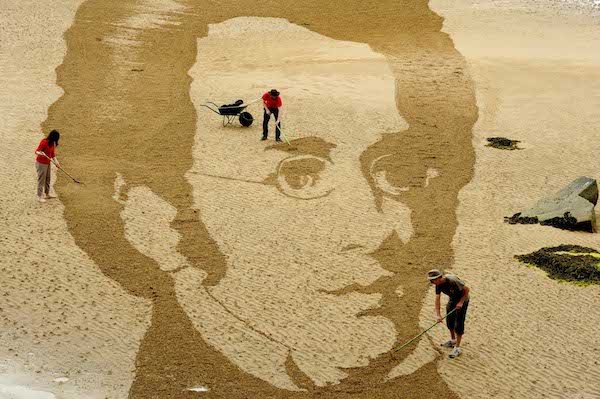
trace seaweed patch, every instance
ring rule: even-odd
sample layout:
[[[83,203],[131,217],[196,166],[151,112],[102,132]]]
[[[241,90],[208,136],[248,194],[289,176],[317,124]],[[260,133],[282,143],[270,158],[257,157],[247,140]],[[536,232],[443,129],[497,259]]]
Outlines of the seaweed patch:
[[[518,150],[522,149],[517,146],[520,141],[510,139],[502,137],[493,137],[487,138],[488,144],[485,146],[505,150]]]
[[[504,221],[509,224],[537,224],[539,221],[537,217],[521,217],[521,212],[519,212],[510,217],[504,217]]]
[[[595,249],[583,247],[575,245],[562,245],[555,247],[546,247],[532,253],[524,255],[516,255],[515,259],[527,264],[537,267],[547,272],[548,276],[553,279],[586,285],[589,284],[600,284],[600,253]]]
[[[586,221],[580,222],[568,212],[565,212],[562,217],[556,217],[546,220],[541,221],[536,217],[523,217],[521,212],[519,212],[510,217],[504,217],[504,221],[509,224],[535,224],[539,223],[540,225],[549,226],[565,230],[574,231],[579,231],[594,232],[594,227],[592,221]]]

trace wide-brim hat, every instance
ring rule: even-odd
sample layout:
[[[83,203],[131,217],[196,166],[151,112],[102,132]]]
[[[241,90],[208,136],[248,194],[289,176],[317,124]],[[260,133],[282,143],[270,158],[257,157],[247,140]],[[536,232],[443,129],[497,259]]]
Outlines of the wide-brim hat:
[[[438,278],[439,278],[443,277],[443,273],[440,270],[436,269],[431,269],[427,274],[427,276],[428,280],[432,281]]]
[[[272,96],[276,97],[280,95],[280,92],[275,89],[271,89],[273,90],[270,90],[269,94]]]

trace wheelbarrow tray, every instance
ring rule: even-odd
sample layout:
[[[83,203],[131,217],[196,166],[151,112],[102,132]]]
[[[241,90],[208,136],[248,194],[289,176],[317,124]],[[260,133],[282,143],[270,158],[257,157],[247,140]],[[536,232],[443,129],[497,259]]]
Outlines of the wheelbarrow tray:
[[[244,104],[228,106],[219,106],[213,102],[208,102],[205,104],[200,105],[205,107],[217,114],[223,116],[223,125],[224,127],[230,124],[237,118],[242,126],[248,127],[253,123],[253,118],[251,114],[245,111],[246,108],[255,101]]]
[[[228,116],[235,115],[233,116],[238,115],[242,112],[244,111],[247,106],[247,105],[243,106],[225,107],[218,107],[218,110],[219,114],[224,115],[230,115]]]

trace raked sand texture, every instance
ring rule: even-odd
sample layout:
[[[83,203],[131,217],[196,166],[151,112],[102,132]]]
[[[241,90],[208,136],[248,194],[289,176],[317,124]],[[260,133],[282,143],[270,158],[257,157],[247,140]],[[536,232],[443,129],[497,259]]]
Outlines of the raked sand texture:
[[[575,244],[600,249],[600,235],[568,231],[537,225],[510,225],[503,223],[503,216],[509,216],[532,205],[541,197],[555,192],[579,176],[600,177],[600,164],[597,157],[600,146],[600,20],[579,8],[561,7],[554,2],[543,7],[532,2],[524,2],[515,10],[492,1],[458,2],[435,0],[430,6],[445,18],[444,30],[452,36],[458,49],[466,58],[475,83],[480,116],[474,130],[474,145],[477,155],[474,178],[461,193],[458,211],[459,225],[454,242],[455,254],[454,271],[465,279],[474,290],[465,344],[465,353],[460,362],[442,362],[439,368],[450,385],[467,398],[503,397],[508,398],[600,398],[600,349],[597,344],[600,333],[600,286],[579,287],[550,280],[543,271],[527,268],[513,259],[514,254],[526,254],[545,246]],[[487,137],[501,136],[521,141],[519,151],[501,151],[485,146]],[[442,339],[441,331],[437,331],[436,338]]]
[[[294,399],[481,398],[598,398],[599,382],[600,289],[560,284],[514,261],[512,256],[563,242],[600,248],[598,235],[566,232],[543,226],[509,226],[501,221],[582,174],[597,178],[598,72],[598,25],[591,15],[594,4],[522,2],[379,1],[376,6],[357,1],[270,0],[223,4],[202,0],[90,0],[65,4],[2,3],[0,82],[3,116],[0,133],[9,149],[2,157],[1,339],[0,398],[228,398]],[[432,267],[452,268],[473,290],[463,356],[451,362],[437,344],[445,335],[440,326],[398,353],[395,348],[433,323],[433,294],[423,274]],[[255,99],[274,86],[283,93],[282,128],[291,145],[275,142],[272,123],[268,142],[260,142],[262,111],[257,103],[247,108],[256,118],[252,127],[221,126],[221,117],[200,106],[209,100],[220,104]],[[42,133],[54,128],[61,130],[60,164],[86,184],[78,186],[61,175],[55,184],[60,198],[41,205],[34,200],[33,151]],[[523,151],[504,152],[483,146],[490,135],[522,140]]]
[[[77,173],[86,186],[76,186],[61,178],[57,184],[70,234],[106,276],[120,284],[130,294],[152,301],[152,322],[137,351],[135,378],[129,394],[132,398],[196,397],[196,389],[205,390],[204,398],[346,398],[392,398],[457,397],[437,371],[438,353],[422,342],[398,354],[392,348],[416,335],[428,283],[421,278],[431,264],[451,263],[459,191],[470,179],[474,160],[471,129],[477,118],[474,91],[462,58],[447,35],[440,32],[442,20],[423,2],[387,2],[376,8],[357,2],[248,2],[225,8],[212,2],[157,2],[89,1],[82,4],[65,38],[68,50],[57,77],[66,94],[51,106],[44,127],[61,126],[63,166]],[[245,130],[238,126],[220,128],[221,118],[200,107],[207,99],[222,103],[259,96],[274,85],[287,94],[284,129],[292,144],[259,143],[260,122]]]
[[[0,167],[0,398],[52,398],[52,394],[59,398],[126,398],[134,377],[136,351],[149,323],[150,302],[129,295],[113,281],[104,276],[88,255],[74,241],[63,218],[64,207],[60,200],[51,200],[43,206],[38,202],[32,189],[36,184],[33,152],[42,137],[39,125],[46,119],[48,107],[64,93],[56,83],[55,69],[62,64],[66,50],[63,34],[72,24],[80,2],[1,1],[0,9],[0,139],[3,143]]]

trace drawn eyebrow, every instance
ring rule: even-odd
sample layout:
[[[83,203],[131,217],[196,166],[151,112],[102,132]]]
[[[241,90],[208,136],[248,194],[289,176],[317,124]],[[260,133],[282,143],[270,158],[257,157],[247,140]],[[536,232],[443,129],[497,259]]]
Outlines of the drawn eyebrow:
[[[299,153],[304,154],[309,154],[332,162],[330,155],[332,149],[337,146],[318,137],[305,137],[298,139],[292,140],[289,145],[286,143],[279,143],[265,148],[265,151],[270,150],[277,150],[293,154]]]

